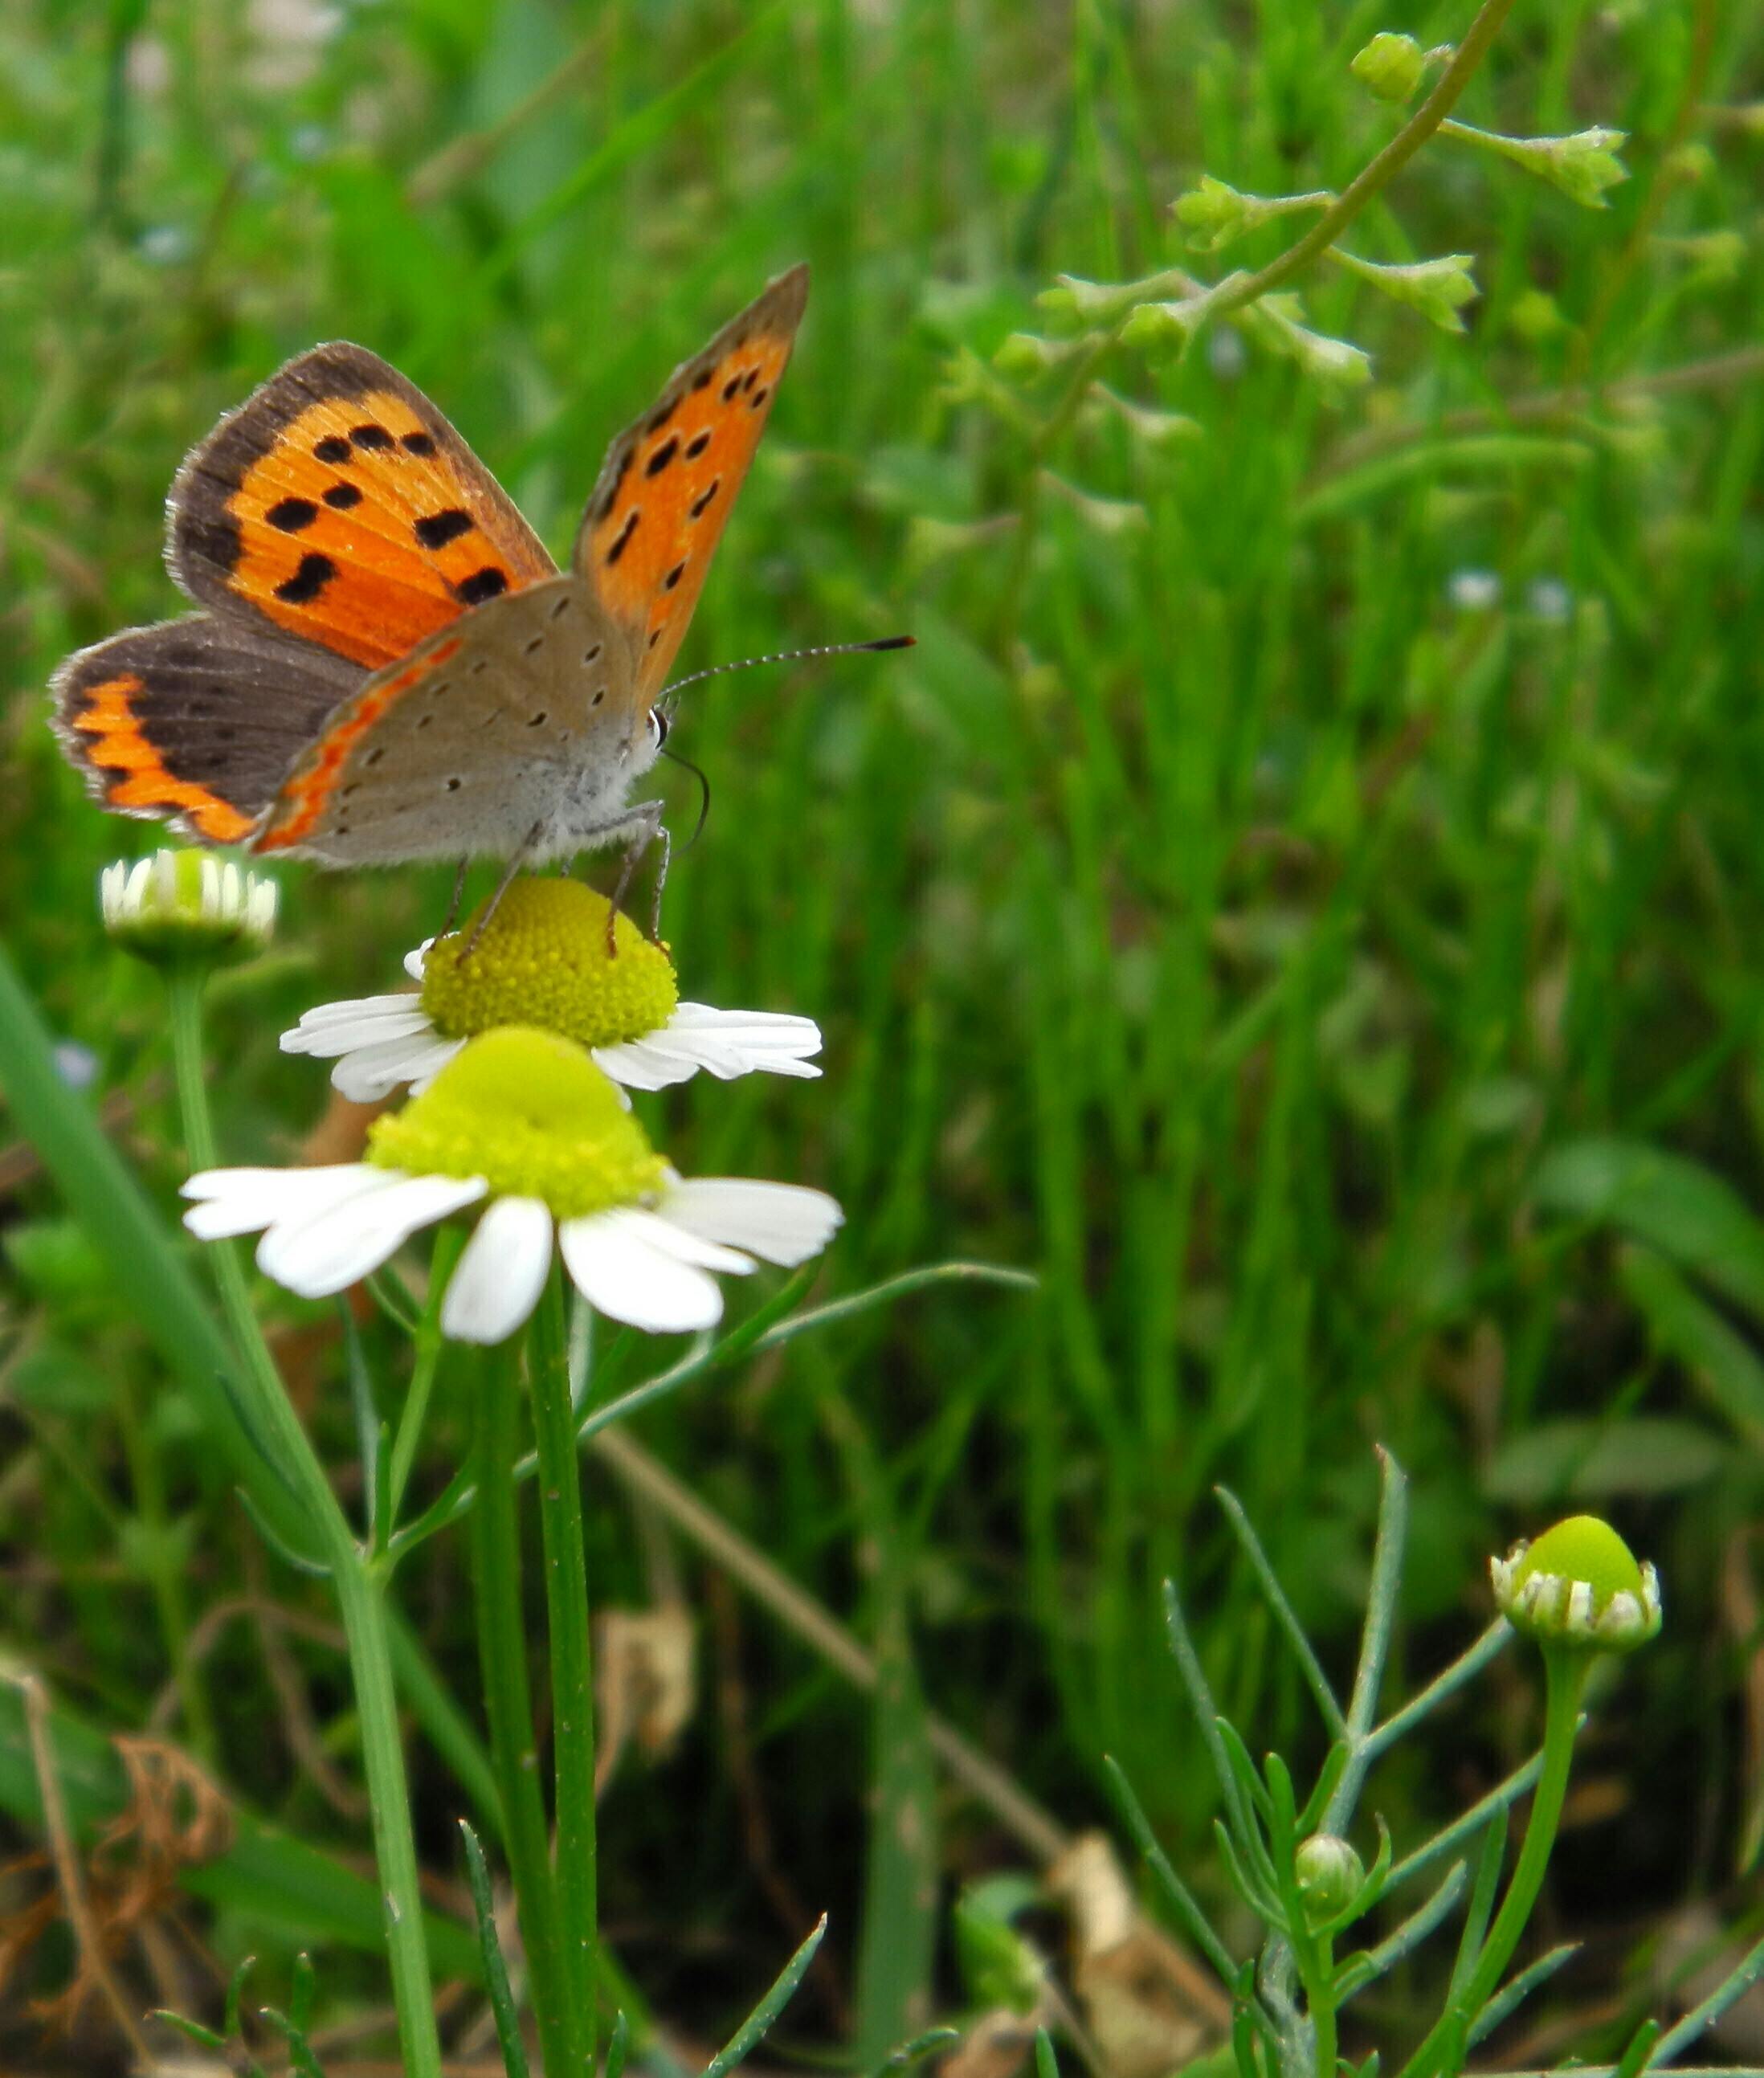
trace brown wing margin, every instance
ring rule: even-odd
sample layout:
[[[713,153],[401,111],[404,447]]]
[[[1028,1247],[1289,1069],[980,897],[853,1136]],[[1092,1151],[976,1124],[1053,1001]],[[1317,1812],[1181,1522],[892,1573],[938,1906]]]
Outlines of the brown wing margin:
[[[290,764],[321,730],[330,710],[358,688],[365,674],[325,651],[261,635],[248,625],[200,615],[124,632],[67,659],[52,680],[55,729],[71,762],[83,771],[93,794],[115,811],[173,820],[194,838],[213,843],[244,842]]]

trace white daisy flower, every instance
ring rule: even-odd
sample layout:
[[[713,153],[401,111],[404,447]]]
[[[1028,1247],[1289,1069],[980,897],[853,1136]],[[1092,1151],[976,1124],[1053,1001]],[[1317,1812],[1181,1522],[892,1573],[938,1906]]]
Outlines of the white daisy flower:
[[[616,920],[615,953],[607,953],[607,902],[578,881],[526,878],[512,883],[469,962],[460,963],[473,926],[411,952],[404,964],[419,990],[327,1004],[310,1010],[280,1041],[283,1050],[335,1061],[331,1080],[341,1094],[359,1103],[377,1101],[405,1083],[419,1095],[473,1034],[514,1022],[551,1029],[589,1047],[603,1072],[627,1087],[652,1091],[684,1081],[701,1070],[725,1081],[753,1071],[815,1079],[822,1034],[812,1019],[782,1013],[726,1010],[679,1000],[672,962],[622,916]]]
[[[442,1300],[441,1329],[453,1339],[487,1345],[504,1340],[528,1318],[550,1271],[554,1243],[569,1276],[590,1304],[610,1317],[657,1333],[707,1329],[720,1318],[723,1297],[712,1273],[746,1275],[763,1261],[794,1267],[824,1248],[844,1218],[836,1200],[810,1187],[740,1179],[683,1179],[653,1151],[612,1084],[582,1047],[548,1030],[507,1026],[469,1041],[405,1109],[374,1121],[365,1161],[310,1169],[236,1168],[202,1171],[186,1182],[186,1227],[203,1240],[260,1232],[256,1262],[264,1273],[307,1298],[332,1295],[372,1273],[421,1227],[482,1207]]]
[[[273,934],[279,894],[275,881],[198,850],[162,849],[148,857],[114,862],[102,870],[99,894],[102,920],[109,936],[141,958],[160,965],[187,960],[219,962],[250,956],[264,949]]]

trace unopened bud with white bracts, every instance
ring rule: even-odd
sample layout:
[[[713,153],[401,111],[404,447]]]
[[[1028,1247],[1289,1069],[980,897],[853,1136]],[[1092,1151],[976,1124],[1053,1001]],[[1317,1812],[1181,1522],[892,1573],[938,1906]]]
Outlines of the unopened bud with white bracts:
[[[100,878],[100,907],[104,928],[115,941],[137,957],[161,966],[220,965],[250,957],[265,948],[273,935],[279,895],[276,883],[203,852],[167,849],[140,861],[119,861],[104,868]]]
[[[1562,1645],[1585,1650],[1626,1653],[1656,1636],[1662,1622],[1658,1576],[1651,1563],[1637,1561],[1617,1533],[1598,1517],[1579,1516],[1566,1519],[1533,1542],[1517,1542],[1505,1559],[1491,1558],[1491,1576],[1496,1602],[1513,1627],[1545,1645]]]
[[[1348,1841],[1335,1834],[1319,1834],[1307,1838],[1295,1849],[1294,1871],[1307,1921],[1314,1926],[1323,1926],[1345,1911],[1357,1896],[1365,1881],[1365,1869],[1361,1857]]]

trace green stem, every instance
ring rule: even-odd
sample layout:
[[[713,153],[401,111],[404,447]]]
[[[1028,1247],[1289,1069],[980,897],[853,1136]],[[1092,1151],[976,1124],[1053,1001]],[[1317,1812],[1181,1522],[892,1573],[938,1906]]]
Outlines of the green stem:
[[[519,1407],[518,1364],[511,1358],[482,1367],[478,1377],[477,1504],[472,1512],[471,1546],[479,1648],[493,1768],[501,1806],[503,1840],[513,1879],[545,2071],[567,2074],[590,2068],[575,2011],[561,1985],[556,1880],[551,1863],[549,1833],[539,1778],[528,1669],[516,1484],[512,1472]]]
[[[427,1300],[414,1337],[415,1354],[411,1379],[393,1446],[388,1475],[388,1506],[381,1537],[388,1542],[394,1531],[423,1429],[444,1343],[439,1318],[446,1287],[465,1244],[463,1230],[444,1225],[436,1234],[431,1266]]]
[[[1495,1992],[1518,1944],[1539,1893],[1556,1836],[1566,1790],[1582,1696],[1594,1655],[1587,1650],[1558,1645],[1545,1645],[1546,1705],[1541,1767],[1521,1850],[1503,1900],[1467,1984],[1400,2073],[1400,2078],[1432,2078],[1449,2042],[1466,2042],[1470,2026]]]
[[[598,1948],[594,1725],[588,1594],[576,1424],[569,1391],[567,1329],[561,1272],[555,1265],[533,1319],[528,1344],[537,1450],[552,1678],[558,1884],[563,1978],[574,2010],[587,2017],[586,2039],[593,2042]]]
[[[1220,285],[1215,316],[1253,303],[1303,269],[1335,243],[1350,223],[1384,189],[1446,119],[1488,51],[1512,7],[1512,0],[1485,0],[1437,83],[1420,107],[1327,209],[1307,233],[1266,266],[1253,273]]]
[[[377,1859],[384,1898],[388,1951],[405,2078],[440,2078],[441,2069],[405,1769],[380,1581],[369,1570],[287,1393],[252,1310],[246,1271],[237,1244],[223,1241],[209,1245],[223,1308],[242,1364],[240,1386],[269,1433],[279,1471],[298,1497],[330,1573],[348,1642]],[[200,975],[173,973],[169,984],[173,1061],[188,1152],[195,1169],[215,1166],[215,1139],[202,1071]]]
[[[1325,1934],[1319,1938],[1313,1951],[1300,1962],[1300,1971],[1313,2030],[1313,2069],[1316,2078],[1335,2078],[1338,2055],[1335,1976],[1332,1939]]]

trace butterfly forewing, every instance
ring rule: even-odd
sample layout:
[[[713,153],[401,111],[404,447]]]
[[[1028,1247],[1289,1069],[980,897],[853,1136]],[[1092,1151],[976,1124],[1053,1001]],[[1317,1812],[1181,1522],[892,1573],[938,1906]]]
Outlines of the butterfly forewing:
[[[574,566],[594,586],[609,613],[626,627],[639,661],[634,695],[647,706],[659,691],[686,632],[719,539],[763,432],[803,312],[808,269],[800,265],[776,280],[697,356],[678,369],[653,407],[612,444],[586,513],[573,553]]]
[[[373,670],[395,660],[469,608],[554,574],[555,565],[520,514],[434,404],[389,365],[361,348],[344,344],[316,347],[281,369],[188,457],[172,491],[169,556],[174,574],[193,597],[219,612],[256,619]]]

